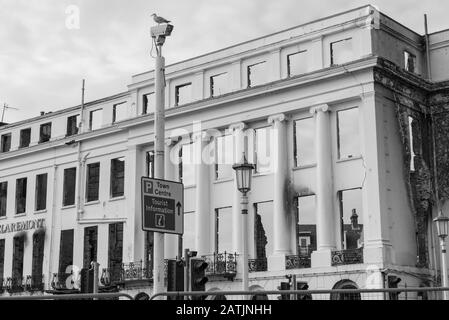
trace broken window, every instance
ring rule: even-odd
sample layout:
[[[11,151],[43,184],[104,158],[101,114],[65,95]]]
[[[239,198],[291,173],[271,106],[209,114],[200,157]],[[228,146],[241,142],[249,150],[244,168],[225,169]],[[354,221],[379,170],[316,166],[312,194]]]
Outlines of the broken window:
[[[307,51],[301,51],[296,53],[288,55],[287,58],[287,63],[288,75],[289,77],[306,73],[308,72],[307,53]]]
[[[339,191],[338,194],[340,210],[341,225],[341,246],[343,250],[348,250],[362,248],[364,239],[363,236],[363,227],[364,229],[363,220],[362,193],[362,189],[353,189],[351,190],[347,190]]]
[[[264,259],[268,257],[273,254],[274,229],[273,226],[273,201],[268,202],[254,203],[254,214],[255,212],[254,221],[254,235],[256,255],[256,259]]]
[[[37,288],[42,286],[43,266],[44,253],[44,249],[45,233],[41,230],[34,232],[33,237],[32,262],[32,270],[31,274],[32,278],[32,287]]]
[[[93,164],[88,164],[87,169],[87,187],[86,189],[87,193],[86,198],[87,196],[87,202],[97,201],[99,198],[99,190],[100,168],[100,163],[91,163]]]
[[[25,213],[26,209],[26,204],[27,184],[27,178],[16,179],[16,214],[18,214]]]
[[[234,152],[233,135],[223,135],[225,136],[216,137],[215,142],[215,176],[216,180],[232,178],[233,171],[232,166],[234,163]]]
[[[74,235],[74,229],[68,230],[62,230],[61,233],[60,243],[59,262],[59,274],[63,274],[69,271],[69,267],[73,265],[73,257]]]
[[[90,112],[89,125],[90,130],[96,130],[101,128],[102,126],[102,109],[98,109]]]
[[[215,75],[210,77],[210,89],[211,97],[216,97],[224,94],[228,92],[227,79],[228,78],[227,73],[223,73],[221,74]]]
[[[97,250],[98,232],[98,228],[97,226],[94,226],[90,227],[86,227],[84,230],[84,240],[83,263],[83,268],[91,268],[91,262],[96,262],[97,260]]]
[[[1,136],[1,152],[9,152],[11,148],[11,134],[5,134]]]
[[[182,145],[179,149],[179,174],[180,180],[183,184],[187,186],[195,184],[195,175],[194,152],[194,143],[189,143],[191,144],[186,144]]]
[[[40,127],[40,136],[39,143],[42,143],[50,141],[51,137],[51,135],[52,123],[45,123],[47,124],[42,124]]]
[[[155,111],[155,95],[153,91],[152,93],[146,94],[143,95],[143,108],[142,114],[154,113]]]
[[[12,277],[14,282],[13,285],[21,285],[22,283],[23,276],[24,254],[24,235],[22,234],[19,236],[14,237],[13,244],[13,250],[12,273]]]
[[[7,213],[7,194],[8,182],[5,181],[5,182],[0,183],[0,217],[5,217]]]
[[[75,115],[67,118],[67,128],[66,135],[67,137],[72,136],[78,134],[78,127],[79,115]]]
[[[115,223],[113,224],[109,224],[109,238],[108,261],[108,267],[110,271],[110,275],[112,280],[119,280],[122,271],[123,255],[123,229],[124,223]]]
[[[316,163],[315,142],[315,123],[314,118],[308,118],[295,121],[294,130],[294,150],[295,166],[300,167],[310,165]]]
[[[154,166],[155,164],[154,151],[151,151],[146,153],[146,170],[147,177],[153,178],[154,176]],[[170,155],[165,155],[168,156]]]
[[[360,148],[359,121],[359,109],[357,108],[345,109],[347,110],[338,111],[337,116],[338,144],[338,153],[339,159],[347,159],[359,157],[361,155]]]
[[[185,84],[179,85],[175,87],[175,106],[179,106],[185,104],[186,104],[192,101],[192,88],[191,83],[187,83]]]
[[[316,195],[308,195],[308,196],[297,197],[297,227],[296,225],[297,234],[296,238],[297,242],[297,254],[301,256],[310,256],[312,252],[317,249],[317,236],[316,201]]]
[[[415,73],[416,67],[416,56],[413,54],[407,51],[404,51],[404,66],[405,70],[410,72]]]
[[[31,139],[31,128],[27,128],[20,131],[20,137],[19,148],[24,148],[29,147]]]
[[[352,39],[350,38],[331,43],[331,65],[338,65],[346,63],[352,60],[353,58],[353,50]]]
[[[41,174],[36,176],[36,191],[35,210],[38,211],[45,210],[46,208],[47,196],[47,174]]]
[[[121,158],[111,160],[111,197],[113,198],[120,197],[124,196],[124,189],[125,167],[125,160],[123,157]]]
[[[224,253],[226,252],[229,253],[233,252],[232,236],[233,232],[232,223],[232,207],[223,208],[215,209],[216,223],[215,253]]]
[[[266,70],[265,61],[250,65],[247,68],[247,79],[248,87],[252,87],[263,84],[267,82],[267,77]]]
[[[63,206],[71,206],[75,204],[75,198],[76,190],[75,192],[76,184],[76,168],[69,168],[64,170],[63,191]]]
[[[415,120],[412,116],[408,116],[408,120],[409,138],[409,145],[411,158],[410,161],[410,170],[411,172],[415,172],[415,159],[416,155],[414,147],[414,143],[415,139],[414,140],[413,124]]]
[[[121,102],[123,103],[115,104],[113,107],[113,123],[122,121],[128,118],[128,111],[126,102]]]
[[[255,130],[255,144],[256,172],[258,173],[271,172],[271,155],[272,151],[271,144],[271,127],[267,127],[263,128],[259,128]]]
[[[5,239],[0,239],[0,283],[4,284],[3,283],[4,277],[4,266],[5,248]]]

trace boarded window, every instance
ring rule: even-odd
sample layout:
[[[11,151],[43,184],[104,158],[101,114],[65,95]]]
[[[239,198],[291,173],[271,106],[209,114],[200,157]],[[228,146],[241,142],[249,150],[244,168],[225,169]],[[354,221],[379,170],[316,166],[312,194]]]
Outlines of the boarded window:
[[[410,72],[415,73],[416,69],[416,56],[413,54],[407,51],[404,51],[404,69]]]
[[[68,267],[73,266],[73,254],[74,234],[74,230],[72,229],[70,230],[62,230],[61,233],[60,245],[59,262],[59,273],[64,273],[68,272]]]
[[[0,184],[0,217],[5,217],[7,213],[7,194],[8,182],[3,182],[1,183]]]
[[[192,101],[192,88],[191,83],[186,83],[188,84],[183,84],[175,87],[175,106],[177,106],[189,103]]]
[[[146,171],[147,177],[153,178],[154,176],[154,164],[155,166],[154,152],[152,151],[146,153]],[[168,156],[167,154],[166,156]]]
[[[287,61],[288,75],[289,77],[306,73],[310,70],[308,70],[307,55],[307,51],[301,51],[287,56]]]
[[[16,179],[16,214],[18,214],[25,213],[26,209],[26,205],[27,185],[27,178]]]
[[[36,175],[36,189],[35,210],[38,211],[44,210],[46,209],[47,197],[47,179],[48,175],[46,174]]]
[[[311,252],[316,250],[317,246],[317,229],[316,206],[316,195],[297,197],[297,225],[296,229],[297,237],[296,235],[297,245],[297,255],[308,256],[312,253]]]
[[[269,202],[255,203],[254,206],[255,218],[254,223],[255,221],[254,231],[256,255],[257,259],[263,259],[268,257],[273,254],[274,229],[273,226],[273,202],[271,201]]]
[[[354,189],[352,190],[347,190],[339,191],[338,194],[340,208],[341,228],[341,237],[342,249],[349,250],[363,247],[363,231],[364,227],[363,222],[362,189]]]
[[[63,206],[70,206],[75,204],[75,198],[76,190],[75,192],[76,184],[76,168],[69,168],[64,170],[63,194]]]
[[[156,107],[155,100],[155,94],[153,91],[152,93],[146,94],[143,95],[143,103],[142,114],[147,114],[156,112],[155,111],[155,105]]]
[[[272,152],[271,133],[271,127],[266,127],[264,128],[260,128],[255,130],[255,146],[256,168],[256,172],[260,173],[269,172],[271,171],[271,156]]]
[[[215,249],[217,253],[225,253],[223,252],[231,253],[233,252],[232,237],[233,232],[232,223],[232,207],[224,208],[215,209],[216,217],[216,238]]]
[[[1,136],[1,152],[9,152],[11,148],[11,134],[5,134]]]
[[[267,82],[267,75],[266,70],[265,61],[250,65],[247,68],[247,79],[248,87],[252,87],[257,86],[263,84]]]
[[[128,118],[128,112],[127,103],[125,102],[117,104],[116,103],[113,107],[113,123],[122,121]]]
[[[32,263],[32,279],[33,283],[37,284],[42,283],[43,268],[44,250],[45,232],[35,232],[33,235],[33,240]]]
[[[352,60],[353,60],[353,50],[352,39],[350,38],[331,43],[331,65],[338,65],[346,63]]]
[[[0,239],[0,281],[3,281],[4,279],[4,266],[5,248],[5,239]]]
[[[31,139],[31,128],[27,128],[20,131],[20,139],[19,146],[20,148],[24,148],[29,147]]]
[[[361,155],[360,148],[359,121],[359,108],[354,108],[350,109],[344,110],[337,112],[338,147],[338,151],[339,159],[348,159],[358,157]]]
[[[119,159],[115,159],[111,160],[111,182],[110,180],[111,186],[111,197],[114,198],[124,196],[124,190],[125,168],[125,158],[117,158]]]
[[[91,163],[93,164],[88,164],[87,169],[87,184],[86,193],[87,191],[86,197],[87,202],[97,201],[99,198],[99,192],[100,170],[100,163]]]
[[[184,144],[179,150],[179,174],[180,180],[183,184],[188,186],[195,184],[195,175],[194,152],[194,146],[191,142],[190,144]]]
[[[90,112],[89,122],[89,126],[90,130],[96,130],[101,128],[102,126],[102,109],[98,109]]]
[[[233,135],[224,135],[226,136],[217,137],[215,140],[215,176],[216,180],[232,178],[233,171],[232,166],[234,163],[234,139]]]
[[[78,127],[79,115],[75,115],[67,118],[67,128],[66,135],[67,137],[75,135],[78,133]]]
[[[228,92],[228,88],[227,83],[228,75],[227,73],[224,73],[216,75],[210,77],[210,91],[211,97],[216,97],[224,94]]]
[[[310,165],[316,163],[315,144],[315,123],[313,118],[308,118],[296,121],[295,120],[294,129],[294,137],[295,143],[294,148],[295,166],[298,167]]]
[[[123,259],[123,228],[124,224],[122,223],[109,224],[109,238],[108,261],[108,267],[111,271],[111,277],[114,281],[120,279],[121,270]]]
[[[12,276],[15,281],[13,281],[17,284],[21,284],[22,282],[23,275],[24,255],[24,236],[17,236],[19,237],[14,237],[13,244],[13,251],[12,272]]]
[[[91,262],[96,262],[97,260],[97,249],[98,229],[97,225],[92,227],[86,227],[84,230],[84,246],[83,263],[83,267],[86,268],[90,268],[91,264]]]
[[[40,127],[40,134],[39,143],[44,143],[50,141],[51,137],[51,135],[52,123],[45,123],[47,124],[42,124]]]

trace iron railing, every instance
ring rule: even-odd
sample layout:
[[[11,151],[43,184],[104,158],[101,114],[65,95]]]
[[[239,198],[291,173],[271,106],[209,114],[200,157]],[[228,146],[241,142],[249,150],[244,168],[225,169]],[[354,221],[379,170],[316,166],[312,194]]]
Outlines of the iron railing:
[[[6,280],[5,286],[6,290],[10,293],[14,293],[23,292],[25,288],[24,284],[24,280],[23,277],[8,277]]]
[[[237,253],[232,254],[225,252],[223,253],[215,253],[212,255],[205,255],[201,257],[209,264],[205,272],[207,275],[214,276],[222,276],[228,278],[235,278],[237,271]]]
[[[29,275],[26,277],[25,284],[25,291],[31,291],[29,292],[36,291],[44,291],[44,285],[45,287],[44,280],[44,275]]]
[[[259,259],[249,259],[248,262],[248,271],[251,272],[262,272],[267,271],[268,267],[266,258],[261,258]]]
[[[352,250],[334,251],[332,253],[332,266],[346,265],[355,264],[363,264],[363,249],[350,249]]]
[[[73,273],[52,273],[52,278],[50,282],[50,286],[55,290],[69,290],[74,289],[75,286],[76,288],[76,285]]]
[[[149,280],[153,280],[153,271],[151,267],[146,264],[143,260],[135,262],[124,263],[114,268],[103,268],[101,273],[100,280],[100,284],[107,286],[122,283],[129,281]],[[164,276],[167,277],[167,266],[168,262],[167,258],[164,262]]]
[[[291,256],[286,256],[286,270],[299,269],[311,268],[311,257],[309,256],[293,255]]]

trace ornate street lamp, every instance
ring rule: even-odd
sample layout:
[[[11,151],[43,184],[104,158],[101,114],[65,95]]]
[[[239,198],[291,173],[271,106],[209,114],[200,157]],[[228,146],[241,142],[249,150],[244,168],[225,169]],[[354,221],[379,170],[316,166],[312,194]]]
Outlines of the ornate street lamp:
[[[248,241],[247,236],[248,214],[248,199],[247,194],[251,189],[252,172],[255,168],[255,166],[247,161],[244,152],[243,155],[242,162],[238,164],[233,165],[233,169],[235,170],[236,174],[237,189],[242,193],[241,203],[242,207],[242,213],[243,251],[243,266],[242,271],[243,275],[242,288],[243,291],[249,291],[248,258]]]
[[[449,218],[445,216],[440,212],[439,216],[433,220],[436,225],[438,237],[440,238],[441,256],[441,265],[442,273],[441,271],[442,283],[442,287],[447,288],[449,287],[449,281],[447,271],[446,253],[445,240],[448,235],[449,231]],[[443,291],[443,300],[449,300],[449,291]]]

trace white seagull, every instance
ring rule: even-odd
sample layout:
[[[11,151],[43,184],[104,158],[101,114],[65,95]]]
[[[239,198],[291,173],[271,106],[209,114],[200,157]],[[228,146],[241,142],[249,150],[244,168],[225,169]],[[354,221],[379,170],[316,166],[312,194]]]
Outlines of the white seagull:
[[[150,16],[153,16],[154,21],[159,24],[164,23],[169,23],[172,21],[169,21],[162,17],[158,16],[154,13]]]

